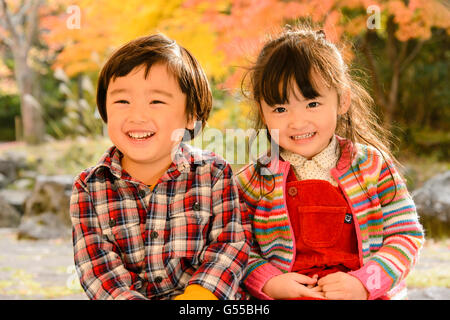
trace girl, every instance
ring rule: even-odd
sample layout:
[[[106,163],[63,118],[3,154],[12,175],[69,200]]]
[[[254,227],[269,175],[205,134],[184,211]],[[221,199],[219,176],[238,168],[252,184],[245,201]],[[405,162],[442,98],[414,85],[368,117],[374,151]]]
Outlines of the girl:
[[[385,142],[388,136],[377,123],[375,115],[371,110],[370,95],[351,77],[338,49],[326,39],[324,32],[303,28],[284,31],[280,36],[266,43],[249,73],[251,97],[256,109],[258,129],[267,128],[274,143],[279,144],[280,160],[272,154],[269,162],[262,159],[243,168],[237,175],[238,184],[243,202],[250,208],[253,233],[253,244],[244,281],[245,287],[252,296],[261,299],[297,299],[301,298],[350,299],[375,299],[404,298],[406,294],[405,278],[415,263],[424,241],[423,229],[418,220],[414,204],[396,167],[396,162]]]

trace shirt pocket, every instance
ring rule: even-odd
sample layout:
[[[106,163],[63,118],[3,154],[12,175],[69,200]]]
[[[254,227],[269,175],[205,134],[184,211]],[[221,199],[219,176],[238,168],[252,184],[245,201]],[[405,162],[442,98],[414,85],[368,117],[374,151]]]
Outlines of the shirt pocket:
[[[298,212],[300,219],[300,235],[304,244],[312,248],[324,248],[333,246],[337,241],[341,235],[347,209],[346,207],[322,206],[298,206]]]
[[[137,221],[130,221],[125,223],[113,226],[110,230],[111,235],[107,238],[112,238],[120,252],[121,257],[127,268],[134,270],[138,270],[142,268],[144,264],[145,252],[144,243],[141,230],[141,224]]]
[[[168,227],[169,233],[168,240],[165,246],[165,251],[171,259],[175,258],[180,259],[185,258],[189,259],[191,264],[198,264],[200,256],[207,242],[211,215],[210,210],[200,208],[199,210],[188,210],[184,212],[169,214],[168,221],[169,225]]]

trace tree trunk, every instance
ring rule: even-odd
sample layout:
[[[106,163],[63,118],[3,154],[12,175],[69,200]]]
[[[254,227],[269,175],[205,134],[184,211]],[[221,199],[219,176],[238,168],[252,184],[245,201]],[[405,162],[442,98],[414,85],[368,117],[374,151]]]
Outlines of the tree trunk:
[[[14,14],[11,12],[5,0],[0,0],[0,26],[10,33],[6,36],[0,33],[0,38],[11,51],[14,59],[14,70],[16,82],[19,90],[21,106],[21,115],[23,127],[23,138],[25,142],[32,144],[37,144],[42,142],[44,137],[45,129],[43,118],[42,109],[38,101],[37,97],[39,85],[35,78],[35,74],[28,63],[28,53],[37,36],[38,20],[38,12],[44,0],[27,1],[22,1]]]
[[[38,144],[43,142],[45,126],[43,119],[41,106],[36,98],[34,94],[37,90],[36,86],[39,84],[35,80],[34,72],[27,63],[27,59],[28,53],[18,50],[14,50],[13,52],[15,67],[15,76],[19,90],[21,107],[21,114],[23,131],[22,135],[25,142],[31,144]]]

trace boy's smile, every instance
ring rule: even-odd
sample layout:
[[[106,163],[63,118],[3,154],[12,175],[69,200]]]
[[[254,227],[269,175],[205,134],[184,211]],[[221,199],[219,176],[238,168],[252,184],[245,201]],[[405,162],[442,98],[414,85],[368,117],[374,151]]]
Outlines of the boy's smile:
[[[186,110],[186,96],[181,90],[176,79],[168,70],[166,64],[158,63],[151,67],[145,78],[145,67],[137,67],[125,76],[112,79],[108,87],[106,105],[108,121],[107,123],[109,136],[114,145],[123,153],[122,166],[131,176],[147,184],[156,182],[157,174],[161,175],[172,162],[171,155],[172,148],[176,146],[180,140],[173,137],[173,133],[191,127],[191,121],[187,121]]]

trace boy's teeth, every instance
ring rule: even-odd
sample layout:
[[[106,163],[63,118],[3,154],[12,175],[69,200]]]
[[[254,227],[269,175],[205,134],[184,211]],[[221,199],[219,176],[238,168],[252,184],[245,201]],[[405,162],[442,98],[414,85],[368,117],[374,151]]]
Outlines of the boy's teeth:
[[[309,133],[302,135],[293,136],[291,137],[295,140],[304,139],[314,136],[313,135],[316,133],[312,132],[314,133]]]
[[[129,132],[128,134],[131,138],[140,139],[149,137],[153,135],[155,133],[153,132],[138,132],[140,133]]]

